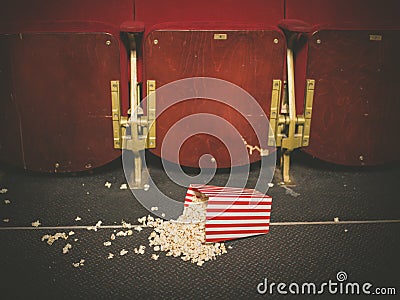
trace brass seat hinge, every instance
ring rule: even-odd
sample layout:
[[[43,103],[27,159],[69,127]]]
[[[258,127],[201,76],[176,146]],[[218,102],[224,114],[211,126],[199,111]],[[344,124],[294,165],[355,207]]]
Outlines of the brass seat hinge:
[[[112,114],[114,145],[115,149],[132,148],[139,149],[152,148],[156,148],[156,96],[155,92],[156,88],[156,82],[153,80],[147,80],[147,115],[143,115],[143,110],[140,104],[140,100],[138,106],[134,110],[130,109],[128,111],[132,118],[128,121],[128,116],[121,116],[120,89],[120,84],[118,80],[112,80],[111,85]],[[132,136],[127,137],[127,132],[126,128],[131,126],[130,135]],[[140,95],[140,86],[138,83],[137,90],[137,95]],[[125,144],[123,141],[126,140],[131,140]],[[132,113],[137,115],[133,118]],[[133,123],[133,126],[128,123]],[[134,130],[133,127],[137,127]],[[136,145],[132,145],[133,142]]]
[[[156,81],[154,80],[148,80],[147,83],[147,104],[146,102],[147,110],[147,127],[148,129],[146,141],[146,148],[155,148],[156,146]]]
[[[122,149],[123,142],[123,138],[126,134],[127,117],[121,116],[120,89],[120,85],[118,80],[112,80],[111,83],[111,88],[112,110],[112,115],[113,133],[114,149]]]
[[[282,148],[281,149],[281,163],[283,182],[285,184],[291,184],[292,182],[289,172],[290,170],[290,154],[294,149],[308,146],[310,142],[310,132],[315,84],[315,80],[311,79],[306,79],[306,85],[304,107],[304,113],[301,115],[295,115],[295,100],[289,101],[285,96],[282,102],[282,84],[281,80],[273,80],[271,98],[270,123],[268,145]],[[291,111],[294,117],[289,116]],[[286,86],[284,83],[284,90]]]
[[[134,189],[139,189],[146,188],[147,184],[147,180],[144,175],[143,164],[143,151],[147,148],[156,148],[156,84],[155,80],[147,80],[147,92],[146,115],[144,115],[141,100],[141,84],[134,82],[132,84],[134,91],[131,88],[131,102],[131,107],[128,111],[129,118],[121,115],[120,88],[120,84],[118,80],[112,80],[111,85],[112,115],[113,134],[114,148],[128,150],[133,153],[133,162],[134,166],[129,180],[129,186]]]
[[[310,130],[311,126],[312,110],[314,95],[315,84],[315,80],[309,79],[307,79],[306,86],[305,104],[304,107],[304,126],[302,144],[303,147],[308,146],[310,141]]]

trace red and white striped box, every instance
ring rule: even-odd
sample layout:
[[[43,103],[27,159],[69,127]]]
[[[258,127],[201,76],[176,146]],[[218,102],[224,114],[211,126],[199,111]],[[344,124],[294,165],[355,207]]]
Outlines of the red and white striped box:
[[[272,202],[272,198],[257,191],[252,189],[248,189],[228,187],[222,187],[206,185],[191,184],[188,189],[186,194],[184,207],[189,207],[196,192],[200,192],[208,197],[208,202],[206,210],[206,222],[205,224],[206,238],[205,242],[217,242],[269,233],[269,226]]]

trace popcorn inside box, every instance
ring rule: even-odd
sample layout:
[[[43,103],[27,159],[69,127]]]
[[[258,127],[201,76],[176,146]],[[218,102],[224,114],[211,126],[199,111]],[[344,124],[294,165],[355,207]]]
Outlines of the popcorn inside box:
[[[272,202],[272,198],[253,189],[249,189],[229,187],[220,187],[216,186],[191,184],[188,189],[186,194],[183,213],[176,221],[188,223],[196,223],[205,228],[205,232],[203,242],[208,243],[213,243],[269,233],[269,226]]]

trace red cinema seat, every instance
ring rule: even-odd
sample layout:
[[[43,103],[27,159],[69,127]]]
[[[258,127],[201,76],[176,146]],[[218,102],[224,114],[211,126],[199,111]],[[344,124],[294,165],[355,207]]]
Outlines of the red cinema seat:
[[[346,165],[375,165],[398,160],[397,150],[400,145],[400,122],[397,115],[400,108],[400,97],[396,83],[400,80],[400,21],[399,17],[400,1],[394,0],[286,0],[286,18],[305,21],[313,26],[313,33],[309,35],[305,47],[300,40],[296,60],[296,89],[297,99],[303,99],[306,79],[315,79],[315,87],[310,142],[310,146],[303,149],[308,153],[325,161]]]
[[[141,81],[154,80],[158,88],[181,79],[196,77],[211,77],[228,81],[240,87],[253,96],[269,117],[272,85],[274,79],[283,80],[285,72],[284,68],[286,46],[284,34],[275,26],[284,16],[284,0],[251,0],[247,1],[235,0],[214,0],[196,1],[174,0],[137,0],[135,6],[135,20],[144,23],[145,30],[142,42],[142,54],[143,72]],[[239,146],[228,149],[220,140],[224,138],[233,139],[217,122],[212,126],[221,130],[214,136],[203,133],[187,137],[181,148],[165,149],[161,153],[165,136],[175,139],[172,144],[179,145],[182,141],[182,132],[171,132],[173,125],[188,116],[205,113],[219,116],[235,127],[252,150],[261,145],[250,126],[239,113],[229,106],[207,99],[194,98],[170,107],[157,117],[157,147],[150,150],[155,154],[173,162],[186,166],[197,167],[201,155],[210,154],[215,158],[218,167],[227,167],[245,164],[248,158],[231,159],[239,156],[235,152]],[[168,107],[170,103],[161,95],[157,93],[157,107]],[[249,153],[251,163],[260,159],[260,151],[254,150]],[[265,128],[265,143],[268,135],[268,128]],[[225,96],[235,98],[234,94],[225,93]],[[202,124],[191,124],[191,128],[196,128]],[[207,166],[212,167],[214,163],[210,162]]]
[[[111,117],[110,80],[121,80],[121,94],[127,103],[128,87],[127,53],[120,39],[120,23],[134,18],[134,0],[75,0],[63,1],[41,0],[34,1],[24,0],[2,1],[0,15],[0,160],[31,170],[47,172],[72,172],[85,170],[104,165],[119,156],[121,152],[113,148],[113,131]]]

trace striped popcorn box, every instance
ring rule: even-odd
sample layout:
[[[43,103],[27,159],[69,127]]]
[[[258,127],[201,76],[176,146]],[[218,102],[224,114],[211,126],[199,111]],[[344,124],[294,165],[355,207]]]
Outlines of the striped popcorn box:
[[[186,194],[184,206],[186,208],[198,201],[207,201],[206,209],[205,228],[205,242],[217,242],[269,233],[269,228],[272,198],[257,191],[252,189],[248,189],[228,187],[222,187],[206,185],[191,184],[188,189]]]

